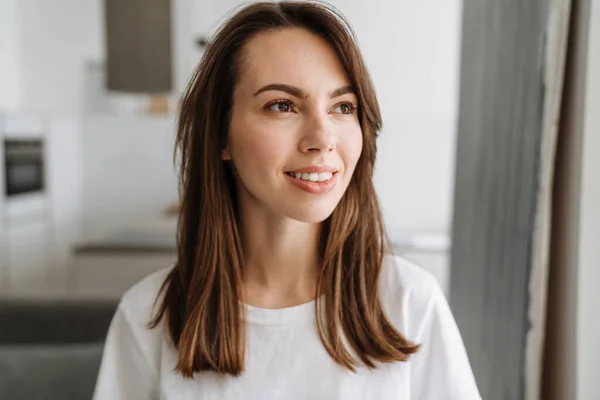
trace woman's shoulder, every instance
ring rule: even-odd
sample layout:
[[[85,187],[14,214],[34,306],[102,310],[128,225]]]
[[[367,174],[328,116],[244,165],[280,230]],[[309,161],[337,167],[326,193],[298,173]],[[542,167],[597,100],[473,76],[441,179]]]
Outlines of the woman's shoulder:
[[[122,312],[130,324],[134,326],[146,326],[152,318],[154,314],[156,300],[163,284],[168,275],[173,268],[172,265],[152,273],[144,278],[128,289],[122,297],[119,304],[119,311]]]
[[[414,338],[432,307],[445,300],[442,290],[436,278],[429,272],[415,263],[396,255],[385,255],[380,275],[380,297],[385,311],[389,318],[410,338]]]
[[[415,263],[397,255],[386,254],[384,257],[380,280],[383,288],[396,293],[400,292],[407,293],[421,297],[423,296],[428,297],[432,291],[439,289],[439,285],[435,277],[429,272]]]

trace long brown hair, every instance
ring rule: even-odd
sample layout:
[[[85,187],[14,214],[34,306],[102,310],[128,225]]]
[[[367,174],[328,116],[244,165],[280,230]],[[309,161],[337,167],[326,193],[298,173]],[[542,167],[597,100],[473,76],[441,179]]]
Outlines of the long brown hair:
[[[378,294],[378,281],[387,239],[372,179],[376,153],[376,139],[382,123],[375,92],[351,27],[341,14],[327,4],[295,2],[255,3],[240,10],[223,25],[208,46],[182,98],[176,141],[176,153],[179,157],[179,179],[181,202],[178,230],[178,261],[164,282],[157,300],[159,308],[149,326],[153,328],[166,316],[169,332],[179,355],[176,370],[186,377],[192,377],[195,372],[210,370],[236,376],[244,371],[245,337],[244,307],[240,295],[244,265],[244,258],[236,206],[235,182],[230,168],[220,157],[226,144],[231,113],[234,88],[243,69],[242,52],[246,43],[257,34],[289,28],[303,28],[325,39],[337,53],[359,101],[359,119],[363,136],[363,149],[347,191],[330,217],[323,222],[321,242],[322,262],[317,285],[316,318],[318,332],[326,350],[337,363],[353,371],[359,364],[373,369],[377,362],[406,361],[418,348],[395,329],[384,314]],[[351,347],[357,357],[353,356],[347,347]]]

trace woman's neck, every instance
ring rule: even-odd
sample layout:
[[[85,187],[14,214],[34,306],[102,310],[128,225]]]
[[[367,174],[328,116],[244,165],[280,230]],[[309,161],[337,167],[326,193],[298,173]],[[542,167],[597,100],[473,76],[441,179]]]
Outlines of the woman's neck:
[[[244,301],[251,305],[264,308],[281,308],[301,304],[314,299],[320,261],[319,246],[320,224],[311,224],[280,217],[267,217],[254,214],[245,217],[243,221],[243,235],[245,260],[244,281]]]

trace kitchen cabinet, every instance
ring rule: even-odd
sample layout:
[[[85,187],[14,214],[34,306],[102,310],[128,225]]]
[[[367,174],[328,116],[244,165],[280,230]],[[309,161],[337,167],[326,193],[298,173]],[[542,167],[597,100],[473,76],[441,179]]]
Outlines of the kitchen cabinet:
[[[51,195],[57,183],[64,181],[64,168],[59,168],[63,161],[57,164],[56,160],[68,159],[69,147],[59,139],[63,134],[50,123],[51,119],[24,113],[13,113],[0,116],[0,156],[3,161],[6,156],[3,146],[4,139],[19,140],[41,139],[42,154],[38,161],[43,174],[43,184],[38,186],[32,192],[9,195],[6,190],[5,173],[6,161],[0,163],[0,295],[18,295],[24,293],[36,293],[47,287],[50,281],[56,283],[56,254],[57,241],[56,232],[57,209],[56,204],[59,199]],[[57,141],[50,140],[50,130],[54,130],[53,135],[57,136]],[[76,187],[70,186],[68,193],[76,192]],[[59,154],[56,144],[64,145]],[[65,206],[75,209],[71,203]]]
[[[47,223],[42,220],[32,220],[10,226],[5,235],[8,243],[5,258],[8,264],[6,273],[9,283],[11,292],[18,292],[34,290],[42,288],[46,285],[46,267],[48,263],[49,249],[48,233],[49,228]]]

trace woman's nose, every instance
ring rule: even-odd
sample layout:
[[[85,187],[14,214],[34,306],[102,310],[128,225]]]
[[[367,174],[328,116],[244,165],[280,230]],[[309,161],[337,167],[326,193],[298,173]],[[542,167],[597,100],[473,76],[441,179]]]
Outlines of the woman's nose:
[[[328,114],[323,115],[316,115],[309,118],[304,129],[300,144],[300,151],[305,153],[312,152],[327,152],[332,151],[335,147],[335,137],[330,126],[330,121],[328,121]]]

